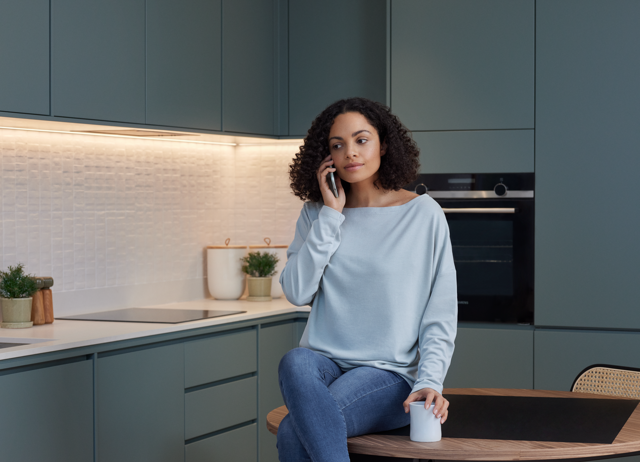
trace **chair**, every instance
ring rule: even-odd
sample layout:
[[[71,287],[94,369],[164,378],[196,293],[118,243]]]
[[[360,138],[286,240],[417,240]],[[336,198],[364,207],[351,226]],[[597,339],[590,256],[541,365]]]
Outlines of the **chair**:
[[[578,374],[571,388],[571,392],[577,392],[624,397],[627,398],[640,399],[640,369],[610,365],[596,364],[588,367]]]

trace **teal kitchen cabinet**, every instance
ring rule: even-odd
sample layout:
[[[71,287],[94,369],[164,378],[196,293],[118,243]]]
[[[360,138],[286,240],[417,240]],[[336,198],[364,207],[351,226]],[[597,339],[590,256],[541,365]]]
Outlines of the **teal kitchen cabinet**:
[[[637,211],[640,195],[637,183],[640,161],[637,150],[640,145],[640,93],[637,88],[640,77],[640,54],[630,51],[640,38],[637,20],[640,15],[640,3],[632,1],[538,0],[536,10],[536,179],[535,326],[573,327],[609,329],[640,329],[637,288],[640,277],[638,234],[640,215]]]
[[[49,0],[3,0],[0,4],[0,61],[2,68],[0,75],[0,111],[45,115],[49,115]]]
[[[411,131],[502,129],[530,129],[534,127],[534,0],[391,0],[391,109]]]
[[[534,349],[534,328],[530,326],[509,326],[461,324],[458,328],[453,357],[444,384],[445,388],[532,388],[534,383],[533,371]]]
[[[534,130],[478,130],[476,131],[436,131],[414,132],[413,137],[420,149],[420,173],[503,173],[516,172],[521,173],[534,171]]]
[[[640,349],[640,332],[635,332],[557,329],[541,329],[537,328],[535,332],[535,380],[534,385],[537,389],[570,391],[573,382],[579,373],[589,366],[596,364],[605,364],[629,367],[640,368],[640,358],[637,353]]]
[[[145,0],[54,0],[52,4],[51,18],[52,104],[52,116],[145,124]]]
[[[277,135],[278,117],[276,99],[276,39],[277,35],[276,20],[276,0],[234,0],[223,2],[223,106],[223,130],[227,132],[272,135]]]
[[[108,352],[98,355],[97,363],[96,404],[96,453],[98,462],[130,462],[146,460],[176,462],[184,460],[185,407],[184,384],[184,344],[180,343],[162,346],[144,346],[137,349]]]
[[[2,460],[17,462],[45,461],[50,462],[85,462],[93,459],[93,361],[85,356],[62,361],[8,369],[0,371],[0,394],[3,398],[0,422],[0,448]]]
[[[361,96],[386,104],[386,17],[386,0],[331,0],[322,2],[300,1],[289,2],[289,136],[304,136],[316,116],[330,104],[342,98]]]
[[[146,5],[146,124],[221,131],[222,77],[221,61],[222,51],[222,35],[221,0],[187,0],[180,2],[169,0],[147,0]]]
[[[259,338],[259,415],[258,420],[259,424],[259,462],[278,462],[278,455],[276,444],[276,436],[267,431],[266,422],[267,414],[274,409],[284,405],[279,385],[278,368],[281,358],[290,350],[297,347],[299,342],[297,338],[299,322],[293,321],[262,325],[260,329]]]

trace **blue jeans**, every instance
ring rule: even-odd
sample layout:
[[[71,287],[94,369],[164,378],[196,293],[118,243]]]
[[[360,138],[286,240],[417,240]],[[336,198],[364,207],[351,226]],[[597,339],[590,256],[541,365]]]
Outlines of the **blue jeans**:
[[[278,371],[281,392],[289,413],[281,422],[276,438],[280,462],[299,462],[303,461],[324,462],[346,462],[350,460],[347,448],[347,438],[364,434],[395,429],[409,424],[409,415],[404,412],[403,403],[411,392],[411,388],[401,376],[395,373],[371,367],[360,367],[344,372],[333,360],[305,348],[297,348],[287,353],[281,360]]]

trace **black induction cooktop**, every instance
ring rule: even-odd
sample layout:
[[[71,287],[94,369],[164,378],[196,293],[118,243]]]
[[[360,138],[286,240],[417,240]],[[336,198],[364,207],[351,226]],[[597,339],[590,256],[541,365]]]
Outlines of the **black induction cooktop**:
[[[157,323],[163,323],[174,324],[197,320],[212,318],[223,316],[245,313],[246,311],[197,310],[181,309],[136,308],[135,308],[126,308],[117,310],[107,311],[85,314],[61,317],[56,317],[56,319],[72,320],[99,321],[122,322]]]

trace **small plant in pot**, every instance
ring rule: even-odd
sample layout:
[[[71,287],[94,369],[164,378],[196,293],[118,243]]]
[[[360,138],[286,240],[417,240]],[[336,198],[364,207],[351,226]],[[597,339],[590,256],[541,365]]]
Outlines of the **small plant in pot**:
[[[24,328],[33,326],[31,318],[32,304],[32,296],[38,289],[37,284],[33,276],[24,273],[24,267],[21,263],[14,267],[10,266],[6,272],[0,270],[0,301],[2,308],[2,322],[1,327],[6,328]]]
[[[279,260],[277,255],[267,252],[250,252],[239,260],[243,261],[242,271],[247,274],[249,293],[247,299],[249,301],[272,301],[271,295],[272,277],[277,272],[276,267]]]

